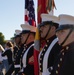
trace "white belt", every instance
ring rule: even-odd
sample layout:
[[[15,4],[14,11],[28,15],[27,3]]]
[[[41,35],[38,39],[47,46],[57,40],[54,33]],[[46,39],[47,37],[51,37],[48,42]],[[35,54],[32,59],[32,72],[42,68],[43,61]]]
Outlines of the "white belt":
[[[22,66],[18,65],[14,65],[15,68],[20,68]]]
[[[45,72],[40,72],[39,75],[50,75],[50,72],[48,70]]]

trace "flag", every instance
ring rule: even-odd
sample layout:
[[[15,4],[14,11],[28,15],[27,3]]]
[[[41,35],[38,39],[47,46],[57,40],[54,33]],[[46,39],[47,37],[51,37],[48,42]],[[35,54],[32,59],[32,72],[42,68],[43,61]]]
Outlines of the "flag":
[[[41,21],[41,16],[40,18],[41,13],[47,13],[53,15],[53,11],[54,7],[56,8],[54,0],[38,0],[38,23],[42,22]]]
[[[35,75],[39,75],[39,70],[38,57],[39,53],[42,48],[42,46],[43,48],[46,42],[45,41],[40,39],[40,36],[38,28],[37,28],[35,40],[34,53],[34,73]],[[51,9],[52,11],[55,5],[53,2],[55,0],[38,0],[38,7],[37,16],[37,20],[38,24],[41,23],[41,19],[40,15],[43,13],[49,13],[53,14],[51,11]]]
[[[55,8],[56,9],[55,3],[54,0],[47,0],[46,7],[47,12],[51,15],[53,15],[53,9]]]
[[[25,23],[29,25],[36,26],[35,15],[35,14],[34,1],[32,0],[25,0],[25,14],[24,19]]]
[[[39,31],[37,27],[36,33],[34,45],[34,75],[39,75],[39,67],[38,62],[38,58],[40,47],[40,43],[39,39],[40,41],[39,32]]]
[[[41,16],[40,18],[41,13],[47,13],[46,6],[47,0],[38,0],[38,11],[37,9],[38,13],[37,12],[38,16],[38,19],[37,17],[38,23],[38,25],[41,21]]]
[[[32,26],[36,26],[35,15],[35,14],[34,1],[32,0],[25,0],[25,11],[24,20],[25,24],[32,25]],[[30,58],[31,59],[34,57]],[[34,59],[34,61],[35,61],[35,60]]]
[[[37,26],[36,37],[35,35],[35,40],[34,53],[34,61],[35,59],[34,64],[34,75],[39,75],[39,70],[38,57],[41,47],[42,46],[40,42],[42,42],[40,40],[40,36],[38,27]],[[38,4],[37,17],[38,15],[37,19],[38,25],[41,21],[41,18],[40,17],[41,13],[47,13],[46,8],[46,1],[48,0],[38,0]]]
[[[41,49],[42,51],[43,46],[44,48],[45,42],[45,41],[40,39],[40,37],[39,28],[37,27],[35,39],[34,46],[34,75],[39,75],[39,67],[38,60],[38,56]]]

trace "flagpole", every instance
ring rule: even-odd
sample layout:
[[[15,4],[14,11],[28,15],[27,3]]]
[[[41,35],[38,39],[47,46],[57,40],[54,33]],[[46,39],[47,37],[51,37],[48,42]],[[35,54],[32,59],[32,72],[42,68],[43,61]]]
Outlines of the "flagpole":
[[[52,0],[52,16],[53,14],[54,9],[53,4],[54,0]]]

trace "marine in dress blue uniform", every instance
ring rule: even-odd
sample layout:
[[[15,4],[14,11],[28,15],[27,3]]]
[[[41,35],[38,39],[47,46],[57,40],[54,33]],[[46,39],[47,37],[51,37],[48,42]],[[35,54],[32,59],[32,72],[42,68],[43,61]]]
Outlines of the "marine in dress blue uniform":
[[[21,33],[20,35],[21,31],[22,30],[17,30],[19,29],[15,30],[15,34],[14,41],[15,44],[13,48],[14,49],[13,52],[13,59],[15,60],[16,57],[19,50],[20,50],[21,44]]]
[[[15,30],[15,34],[16,34],[14,38],[15,40],[15,44],[16,44],[13,49],[14,49],[13,54],[13,60],[14,62],[13,63],[7,72],[6,75],[10,75],[14,72],[12,71],[15,71],[15,75],[18,73],[21,67],[20,60],[20,56],[22,52],[23,47],[22,46],[20,43],[22,42],[20,42],[21,38],[20,40],[21,35],[20,37],[21,30]],[[16,42],[16,40],[17,40],[17,41]]]
[[[55,61],[55,63],[53,67],[53,70],[49,72],[51,72],[51,75],[74,75],[74,17],[70,15],[62,14],[60,15],[59,16],[59,23],[60,27],[56,30],[56,34],[59,40],[59,44],[62,45],[62,48],[58,56]]]
[[[55,34],[55,30],[56,30],[56,28],[58,27],[58,18],[56,16],[52,16],[48,14],[43,14],[41,16],[42,17],[42,23],[39,26],[40,27],[41,38],[43,38],[44,40],[46,40],[46,44],[43,49],[41,50],[41,52],[39,53],[39,73],[40,75],[49,75],[50,73],[49,73],[49,68],[52,68],[53,67],[53,64],[56,57],[57,57],[58,54],[59,54],[61,47],[59,46],[59,44],[58,44],[58,40]],[[42,34],[45,33],[44,31],[48,30],[47,31],[44,37]],[[52,31],[53,26],[55,29]],[[51,31],[52,31],[52,34],[51,34]],[[47,29],[45,30],[45,29]],[[48,27],[47,26],[48,26]],[[46,27],[47,27],[47,28]]]
[[[29,25],[23,24],[21,25],[22,29],[21,38],[22,43],[24,43],[24,47],[25,46],[21,55],[21,56],[22,70],[21,68],[19,75],[21,74],[30,75],[34,75],[34,61],[32,57],[33,57],[34,51],[34,41],[36,29],[37,28]]]

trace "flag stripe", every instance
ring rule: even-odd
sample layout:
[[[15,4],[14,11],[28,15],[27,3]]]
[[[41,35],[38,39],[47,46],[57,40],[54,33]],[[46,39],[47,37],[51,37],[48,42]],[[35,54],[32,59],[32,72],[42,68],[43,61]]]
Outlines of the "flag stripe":
[[[38,0],[38,25],[41,21],[41,16],[40,18],[41,13],[47,13],[46,6],[47,0]]]
[[[46,8],[48,8],[46,9],[50,12],[51,11],[55,8],[56,8],[54,0],[48,0],[47,3],[48,3]]]
[[[34,1],[32,0],[25,0],[25,15],[24,20],[26,24],[26,21],[29,25],[36,26],[35,15],[35,14]]]

